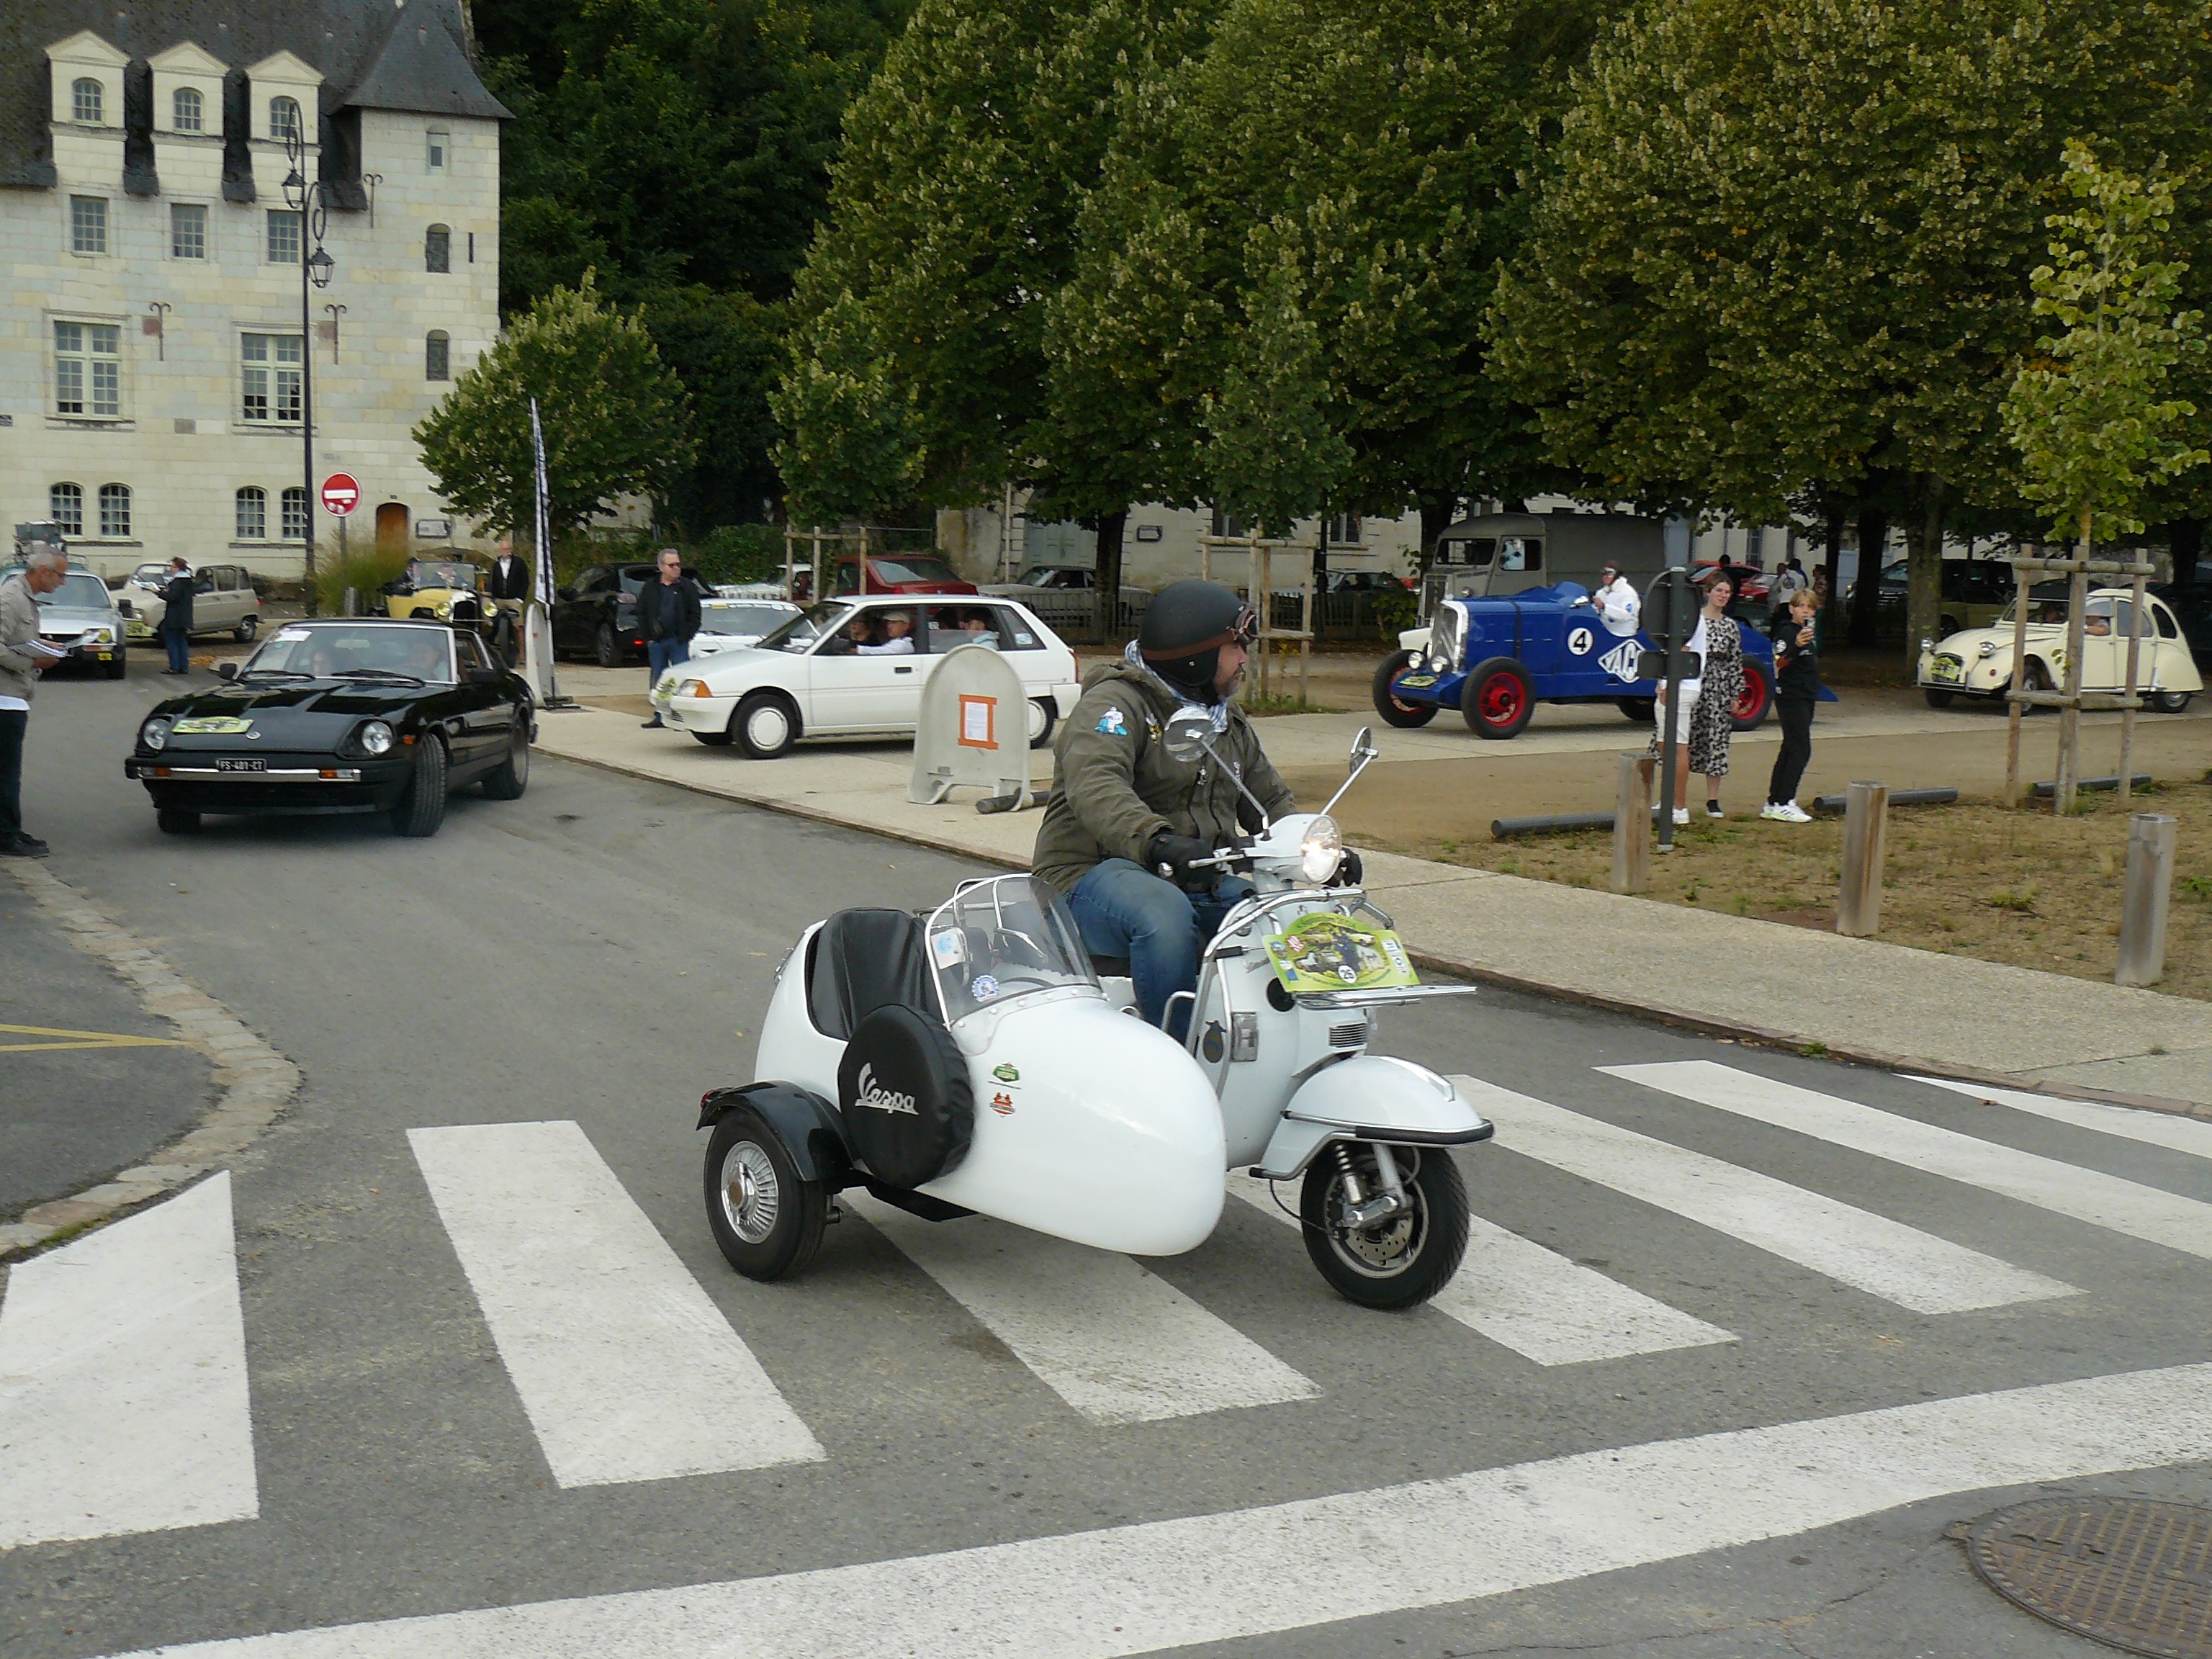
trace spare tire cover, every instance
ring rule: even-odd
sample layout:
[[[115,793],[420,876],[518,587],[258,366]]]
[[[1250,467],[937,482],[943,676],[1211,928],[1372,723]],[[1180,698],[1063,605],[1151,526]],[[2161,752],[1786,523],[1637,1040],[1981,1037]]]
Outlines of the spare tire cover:
[[[851,1149],[860,1162],[886,1185],[915,1188],[957,1168],[969,1148],[974,1124],[973,1095],[964,1056],[944,1025],[901,1005],[885,1005],[861,1019],[847,1044],[838,1071],[839,1103]]]

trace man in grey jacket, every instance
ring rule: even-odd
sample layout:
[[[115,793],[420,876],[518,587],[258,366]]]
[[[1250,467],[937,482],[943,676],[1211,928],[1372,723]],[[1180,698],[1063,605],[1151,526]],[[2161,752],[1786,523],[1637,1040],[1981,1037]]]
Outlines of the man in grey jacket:
[[[37,675],[62,657],[40,651],[38,596],[58,588],[68,564],[65,552],[42,546],[30,552],[23,572],[0,580],[0,856],[46,857],[47,842],[23,832],[20,799],[22,750]]]

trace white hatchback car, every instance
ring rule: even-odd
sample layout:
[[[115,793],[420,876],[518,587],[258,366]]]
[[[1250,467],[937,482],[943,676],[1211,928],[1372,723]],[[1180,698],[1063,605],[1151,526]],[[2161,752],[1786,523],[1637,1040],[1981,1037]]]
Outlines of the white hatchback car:
[[[1072,712],[1081,691],[1074,653],[1024,605],[1002,598],[907,594],[828,599],[808,607],[751,647],[724,650],[668,670],[653,689],[651,701],[666,724],[711,745],[735,744],[753,759],[780,757],[804,737],[910,736],[917,726],[921,688],[936,660],[962,644],[981,641],[1002,651],[1018,672],[1030,696],[1029,733],[1032,748],[1048,744],[1059,720]]]
[[[701,631],[690,641],[689,656],[694,660],[754,646],[763,636],[785,624],[799,613],[799,606],[781,599],[720,596],[702,599]]]

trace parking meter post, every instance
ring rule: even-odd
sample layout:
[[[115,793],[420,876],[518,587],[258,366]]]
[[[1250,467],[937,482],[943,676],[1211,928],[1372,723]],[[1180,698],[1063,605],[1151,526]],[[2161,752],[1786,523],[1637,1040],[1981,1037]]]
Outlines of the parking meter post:
[[[2141,813],[2130,816],[2124,902],[2114,982],[2120,986],[2147,986],[2157,983],[2163,976],[2171,883],[2175,855],[2178,818],[2165,814]]]
[[[1648,885],[1648,855],[1651,837],[1650,826],[1655,763],[1649,756],[1624,753],[1618,757],[1616,802],[1613,823],[1613,852],[1611,887],[1617,893],[1640,893]]]
[[[2063,816],[2073,811],[2079,773],[2080,703],[2085,641],[2087,576],[2086,564],[2092,554],[2087,523],[2069,579],[2069,615],[2066,633],[2066,664],[2061,714],[2053,812]]]
[[[2123,710],[2118,772],[2118,797],[2124,803],[2131,799],[2131,760],[2136,715],[2139,698],[2140,647],[2145,619],[2145,578],[2139,557],[2132,584],[2122,707]]]
[[[1660,793],[1658,820],[1658,848],[1662,853],[1672,851],[1674,826],[1672,808],[1675,798],[1678,769],[1683,760],[1675,740],[1683,647],[1686,641],[1686,572],[1672,567],[1654,580],[1646,606],[1658,611],[1659,643],[1665,658],[1662,700],[1659,708]]]
[[[1877,933],[1880,921],[1888,790],[1881,783],[1854,781],[1847,788],[1842,854],[1841,887],[1837,911],[1836,931],[1844,936],[1871,937]]]

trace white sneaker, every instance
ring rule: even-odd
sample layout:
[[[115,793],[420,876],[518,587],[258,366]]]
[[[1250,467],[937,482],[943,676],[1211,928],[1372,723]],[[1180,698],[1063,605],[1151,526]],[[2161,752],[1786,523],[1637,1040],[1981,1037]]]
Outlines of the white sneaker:
[[[1793,801],[1781,804],[1778,815],[1782,820],[1789,823],[1800,824],[1812,823],[1813,818]]]
[[[1783,808],[1776,803],[1770,801],[1762,807],[1759,815],[1760,819],[1767,821],[1788,821]]]
[[[1685,827],[1690,823],[1690,815],[1687,808],[1675,808],[1673,811],[1673,823],[1678,827]]]

